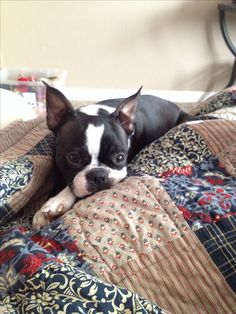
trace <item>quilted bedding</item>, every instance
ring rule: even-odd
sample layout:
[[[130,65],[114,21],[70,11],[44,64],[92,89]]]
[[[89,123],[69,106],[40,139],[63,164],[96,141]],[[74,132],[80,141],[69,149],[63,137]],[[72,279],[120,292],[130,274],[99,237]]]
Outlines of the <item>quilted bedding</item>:
[[[112,188],[76,202],[72,209],[40,231],[33,230],[31,225],[33,213],[52,195],[58,182],[57,172],[53,165],[54,137],[47,129],[44,119],[40,118],[26,122],[16,121],[1,131],[0,232],[0,313],[235,313],[236,309],[236,137],[236,88],[221,92],[196,107],[194,121],[178,126],[140,152],[129,166],[129,175],[125,180]]]

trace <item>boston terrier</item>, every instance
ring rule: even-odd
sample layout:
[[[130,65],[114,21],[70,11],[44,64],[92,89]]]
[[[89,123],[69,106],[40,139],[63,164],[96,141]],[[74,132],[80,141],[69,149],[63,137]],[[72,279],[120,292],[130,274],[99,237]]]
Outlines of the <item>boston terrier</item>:
[[[173,127],[189,119],[189,115],[181,110],[178,106],[171,102],[151,95],[140,95],[141,88],[133,95],[125,99],[115,99],[107,100],[81,107],[75,110],[67,98],[58,90],[46,84],[46,98],[47,122],[48,128],[54,132],[56,141],[56,148],[55,161],[65,181],[65,188],[55,196],[49,199],[35,215],[33,219],[33,227],[40,228],[49,223],[51,218],[61,215],[71,208],[77,198],[82,198],[101,190],[108,189],[125,178],[127,174],[127,165],[142,148],[163,135]]]

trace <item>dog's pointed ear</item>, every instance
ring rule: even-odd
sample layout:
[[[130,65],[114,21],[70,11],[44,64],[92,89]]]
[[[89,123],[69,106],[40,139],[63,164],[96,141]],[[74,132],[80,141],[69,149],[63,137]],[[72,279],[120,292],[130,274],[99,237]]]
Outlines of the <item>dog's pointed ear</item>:
[[[134,121],[138,107],[140,95],[142,87],[142,85],[137,92],[133,95],[127,98],[120,104],[112,115],[113,116],[117,119],[118,119],[121,124],[125,130],[129,135],[133,133],[134,131]]]
[[[74,110],[71,104],[67,98],[58,90],[48,85],[46,82],[42,81],[43,83],[46,87],[46,106],[47,116],[46,116],[48,128],[53,131],[55,131],[66,121],[68,117],[74,113]]]

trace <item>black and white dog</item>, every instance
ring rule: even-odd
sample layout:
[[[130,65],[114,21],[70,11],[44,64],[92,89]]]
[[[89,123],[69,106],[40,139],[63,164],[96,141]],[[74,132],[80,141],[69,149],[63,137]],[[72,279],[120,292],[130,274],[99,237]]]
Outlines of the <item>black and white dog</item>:
[[[180,123],[188,120],[189,115],[178,108],[175,104],[151,95],[140,95],[141,88],[133,95],[125,99],[112,99],[85,106],[75,110],[65,96],[58,90],[46,84],[46,96],[47,122],[48,128],[54,132],[56,140],[56,152],[55,161],[65,180],[65,188],[54,197],[50,198],[36,214],[33,219],[33,226],[38,229],[49,223],[51,218],[62,214],[71,208],[76,199],[85,197],[101,190],[107,189],[124,179],[127,174],[127,163],[145,146],[163,135],[169,130]]]

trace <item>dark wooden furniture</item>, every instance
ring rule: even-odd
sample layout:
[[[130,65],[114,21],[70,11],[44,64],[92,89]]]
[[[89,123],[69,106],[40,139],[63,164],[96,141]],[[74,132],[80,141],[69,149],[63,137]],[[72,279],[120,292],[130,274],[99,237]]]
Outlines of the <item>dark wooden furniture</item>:
[[[218,4],[219,16],[219,20],[222,33],[224,40],[227,46],[234,56],[234,62],[232,70],[230,79],[226,86],[227,87],[232,86],[234,83],[236,79],[236,50],[235,46],[232,41],[229,35],[228,30],[226,24],[226,20],[225,16],[226,12],[232,14],[236,14],[236,0],[233,0],[232,3],[227,4],[225,3]]]

